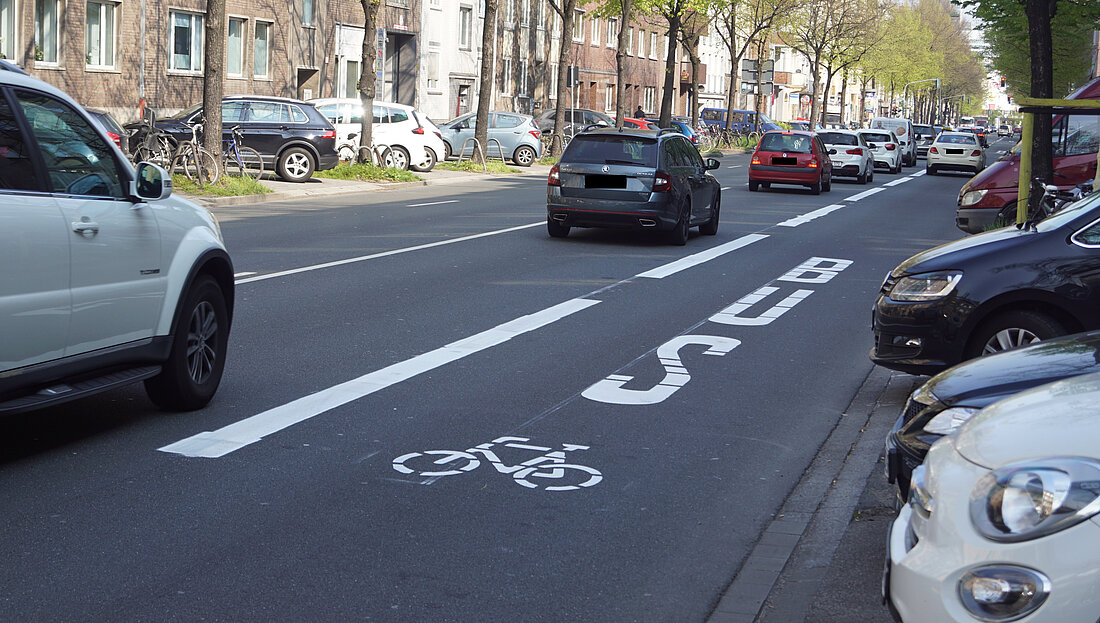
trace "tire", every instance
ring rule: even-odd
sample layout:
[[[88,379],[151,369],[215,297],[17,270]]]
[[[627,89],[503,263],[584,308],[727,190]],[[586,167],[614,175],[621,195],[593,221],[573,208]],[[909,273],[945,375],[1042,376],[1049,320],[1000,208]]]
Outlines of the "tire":
[[[993,228],[997,229],[1009,226],[1014,226],[1016,223],[1016,219],[1017,207],[1014,201],[1002,208],[992,223]]]
[[[819,181],[814,183],[809,187],[812,194],[815,195],[820,195],[822,191],[822,183],[819,179]]]
[[[389,154],[384,160],[386,168],[395,168],[401,170],[408,170],[410,167],[410,159],[409,152],[404,148],[400,146],[392,146],[389,150]]]
[[[686,245],[689,235],[691,210],[689,205],[687,209],[682,211],[680,218],[672,230],[667,233],[667,243],[676,246],[682,246]]]
[[[523,167],[530,167],[534,162],[536,158],[536,152],[530,146],[522,145],[516,149],[513,155],[513,162],[517,165]]]
[[[547,228],[549,236],[556,238],[564,238],[568,236],[570,230],[570,226],[560,224],[548,218],[547,221]]]
[[[354,162],[356,159],[356,150],[350,145],[345,144],[340,147],[338,151],[338,157],[341,162]]]
[[[712,208],[712,214],[709,220],[698,228],[702,235],[716,235],[718,230],[720,217],[720,205],[721,201],[720,194],[715,196]]]
[[[750,192],[754,192],[758,191],[759,187],[759,183],[755,181],[750,180],[749,183],[749,188]]]
[[[433,149],[425,147],[425,159],[422,164],[415,166],[410,166],[411,170],[419,172],[428,172],[433,169],[437,162],[437,158]]]
[[[868,183],[872,183],[874,179],[874,168],[873,163],[869,169],[868,168],[867,175],[867,181]]]
[[[480,460],[472,454],[462,451],[440,450],[430,450],[422,452],[414,452],[395,458],[391,464],[396,471],[406,474],[414,474],[424,477],[439,477],[462,474],[477,468],[480,464]],[[414,461],[417,467],[423,467],[428,469],[418,469],[405,465],[410,461]],[[452,468],[441,471],[434,466],[448,466]],[[442,455],[442,458],[435,458],[434,455]],[[459,462],[461,458],[465,463]]]
[[[896,166],[892,171],[894,174],[898,174],[902,172],[902,164],[900,160],[899,160]]]
[[[869,183],[867,171],[864,171],[858,174],[856,179],[859,184],[865,184]]]
[[[279,156],[276,166],[276,171],[280,177],[289,182],[299,183],[307,180],[311,177],[316,165],[312,155],[309,151],[301,147],[290,147]]]
[[[258,180],[262,177],[264,170],[263,160],[259,152],[253,148],[242,146],[238,146],[238,152],[239,160],[231,154],[227,154],[226,158],[223,161],[223,169],[226,174],[252,178]]]
[[[452,149],[449,143],[444,142],[445,153],[444,156],[444,160],[449,160],[453,157]]]
[[[926,171],[927,175],[937,175],[937,172],[935,168],[931,166],[926,166]]]
[[[1023,310],[1017,310],[1000,314],[984,322],[974,333],[969,341],[965,354],[968,359],[1005,350],[1064,335],[1069,333],[1058,321],[1043,313]]]
[[[825,192],[830,192],[831,190],[832,185],[831,174],[826,181],[823,184],[823,188],[821,189]]]
[[[187,177],[192,181],[200,185],[204,185],[216,183],[220,176],[220,168],[217,160],[210,152],[203,148],[196,148],[192,146],[184,149],[178,157],[177,162]]]
[[[189,411],[201,408],[208,404],[216,392],[224,370],[230,324],[224,294],[214,278],[204,274],[195,280],[179,310],[168,360],[163,365],[161,373],[145,381],[144,385],[149,398],[161,409],[172,411]]]

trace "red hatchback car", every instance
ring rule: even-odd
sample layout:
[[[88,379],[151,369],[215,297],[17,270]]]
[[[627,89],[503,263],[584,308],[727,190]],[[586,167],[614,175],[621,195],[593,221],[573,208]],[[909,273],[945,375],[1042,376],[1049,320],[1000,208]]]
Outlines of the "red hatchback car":
[[[749,189],[756,192],[761,185],[768,189],[772,183],[800,185],[809,187],[814,194],[831,190],[832,164],[826,148],[816,132],[788,130],[773,130],[764,134],[753,154],[749,169]]]

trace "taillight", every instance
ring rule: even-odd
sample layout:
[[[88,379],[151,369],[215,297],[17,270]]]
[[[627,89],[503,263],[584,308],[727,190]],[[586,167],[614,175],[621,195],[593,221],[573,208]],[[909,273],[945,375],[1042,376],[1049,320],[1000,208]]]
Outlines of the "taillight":
[[[118,134],[108,131],[107,133],[110,139],[121,149],[121,144],[120,137]]]
[[[936,154],[938,154],[939,153],[937,148],[935,147],[930,147],[929,149],[929,153]]]
[[[863,155],[864,152],[863,152],[862,148],[856,148],[854,149],[850,149],[846,151],[847,154],[854,155]]]
[[[759,155],[754,153],[752,157],[751,164],[754,165],[758,165],[762,164]]]
[[[657,171],[654,177],[653,192],[668,192],[671,188],[671,177],[666,173],[662,171]]]
[[[336,139],[336,134],[335,130],[330,130],[322,132],[321,139]]]
[[[818,163],[816,159],[817,158],[812,158],[808,161],[807,166],[810,168],[818,168]]]
[[[548,177],[548,185],[560,187],[561,186],[559,165],[554,165],[550,171]]]
[[[425,131],[423,127],[419,127],[412,130],[412,133],[419,135],[424,135]]]
[[[971,154],[972,157],[980,156],[981,155],[981,151],[979,150],[974,150]]]
[[[896,145],[892,143],[888,143],[887,145],[886,143],[886,149],[889,151],[893,151],[896,149]]]

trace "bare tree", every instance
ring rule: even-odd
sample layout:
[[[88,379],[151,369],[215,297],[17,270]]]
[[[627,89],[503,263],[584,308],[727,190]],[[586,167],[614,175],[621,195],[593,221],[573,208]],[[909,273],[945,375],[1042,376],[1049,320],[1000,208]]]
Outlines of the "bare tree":
[[[548,0],[550,6],[558,14],[562,21],[562,26],[557,74],[557,105],[554,118],[554,128],[549,155],[556,157],[562,153],[563,137],[566,103],[568,99],[567,74],[572,56],[572,35],[575,9],[577,0]]]
[[[624,64],[628,39],[632,35],[628,25],[633,16],[633,0],[619,0],[620,6],[620,16],[616,56],[617,91],[616,96],[616,128],[623,128],[624,118],[629,116],[626,107],[626,90],[624,86]]]
[[[225,0],[208,0],[205,21],[205,53],[203,94],[204,128],[203,146],[219,160],[222,152],[222,125],[221,104],[224,93],[224,62],[226,51],[225,16],[226,7]]]
[[[485,0],[485,6],[482,37],[482,58],[475,131],[475,138],[482,151],[479,155],[476,149],[473,158],[476,162],[484,163],[486,159],[485,153],[488,134],[488,123],[489,111],[492,98],[493,70],[495,58],[494,36],[496,28],[498,7],[497,0]]]
[[[726,105],[727,110],[736,109],[736,97],[740,87],[740,69],[741,61],[750,47],[756,44],[759,39],[764,38],[782,16],[793,9],[797,0],[736,0],[726,3],[718,3],[714,10],[714,28],[729,52],[731,58],[730,77]],[[732,128],[733,114],[726,114],[726,129]]]
[[[361,123],[359,158],[360,162],[373,162],[372,148],[373,142],[372,130],[373,124],[373,104],[376,94],[376,79],[375,66],[377,54],[375,49],[376,39],[378,10],[380,5],[380,0],[361,0],[365,19],[365,28],[362,52],[362,69],[358,85],[359,95],[363,111]]]

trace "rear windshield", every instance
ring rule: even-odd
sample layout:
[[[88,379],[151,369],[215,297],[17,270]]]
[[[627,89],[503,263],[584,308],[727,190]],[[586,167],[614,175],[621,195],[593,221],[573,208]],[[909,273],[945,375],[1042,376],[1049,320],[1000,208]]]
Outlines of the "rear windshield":
[[[794,153],[812,153],[810,137],[802,135],[779,133],[770,133],[764,135],[758,148],[761,151],[785,152]]]
[[[820,132],[819,135],[824,143],[828,145],[858,145],[859,143],[857,137],[851,134],[832,132]]]
[[[932,135],[933,131],[931,126],[927,125],[914,125],[913,127],[915,135],[922,136],[928,136]]]
[[[570,142],[562,159],[564,162],[598,164],[635,164],[640,166],[657,167],[657,140],[649,138],[630,136],[600,135],[590,136],[580,135]]]
[[[889,134],[873,133],[874,134],[869,133],[864,135],[866,140],[873,142],[893,142],[893,138]]]
[[[974,136],[954,135],[945,135],[941,134],[936,142],[940,143],[972,145],[976,144],[976,139]]]

